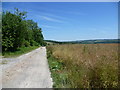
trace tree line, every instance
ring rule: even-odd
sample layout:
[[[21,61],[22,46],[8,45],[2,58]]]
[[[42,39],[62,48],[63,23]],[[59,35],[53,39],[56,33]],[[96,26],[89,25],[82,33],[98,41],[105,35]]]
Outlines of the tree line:
[[[26,20],[27,14],[26,12],[21,12],[16,8],[13,13],[9,11],[3,12],[2,15],[2,51],[14,51],[21,47],[37,46],[44,45],[45,45],[44,38],[42,34],[42,32],[41,28],[39,28],[37,23],[32,20]]]

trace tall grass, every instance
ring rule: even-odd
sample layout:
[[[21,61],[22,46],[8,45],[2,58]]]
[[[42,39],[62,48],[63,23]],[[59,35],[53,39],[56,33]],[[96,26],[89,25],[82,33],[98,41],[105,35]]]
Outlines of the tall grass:
[[[49,62],[52,75],[54,82],[54,87],[60,87],[79,88],[117,88],[118,86],[118,44],[70,44],[66,45],[57,45],[49,46],[47,47],[48,55]],[[56,63],[57,66],[55,66]],[[54,62],[55,64],[53,64]]]

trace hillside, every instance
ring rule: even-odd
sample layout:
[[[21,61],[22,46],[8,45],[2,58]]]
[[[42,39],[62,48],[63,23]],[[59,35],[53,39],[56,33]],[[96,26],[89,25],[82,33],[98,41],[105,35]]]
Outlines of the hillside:
[[[93,40],[84,40],[70,41],[58,41],[48,40],[44,40],[48,43],[57,44],[91,44],[104,43],[120,43],[120,39],[97,39]]]

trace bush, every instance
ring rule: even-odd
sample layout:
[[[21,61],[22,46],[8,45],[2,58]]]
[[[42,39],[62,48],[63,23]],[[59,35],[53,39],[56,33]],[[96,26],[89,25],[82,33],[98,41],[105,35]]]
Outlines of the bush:
[[[24,45],[25,47],[29,47],[30,45],[31,44],[27,41],[24,41]]]

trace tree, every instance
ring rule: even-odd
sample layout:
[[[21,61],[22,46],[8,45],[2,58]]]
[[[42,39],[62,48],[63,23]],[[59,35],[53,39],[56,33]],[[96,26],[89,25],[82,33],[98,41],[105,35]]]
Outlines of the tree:
[[[42,33],[41,28],[38,27],[37,23],[32,20],[26,20],[24,19],[28,16],[26,16],[26,12],[21,12],[17,9],[15,9],[14,13],[13,13],[6,11],[8,12],[3,12],[2,19],[2,47],[3,51],[14,51],[18,49],[20,47],[27,46],[25,47],[36,45],[42,45],[44,44],[44,40],[42,39],[44,39]]]

